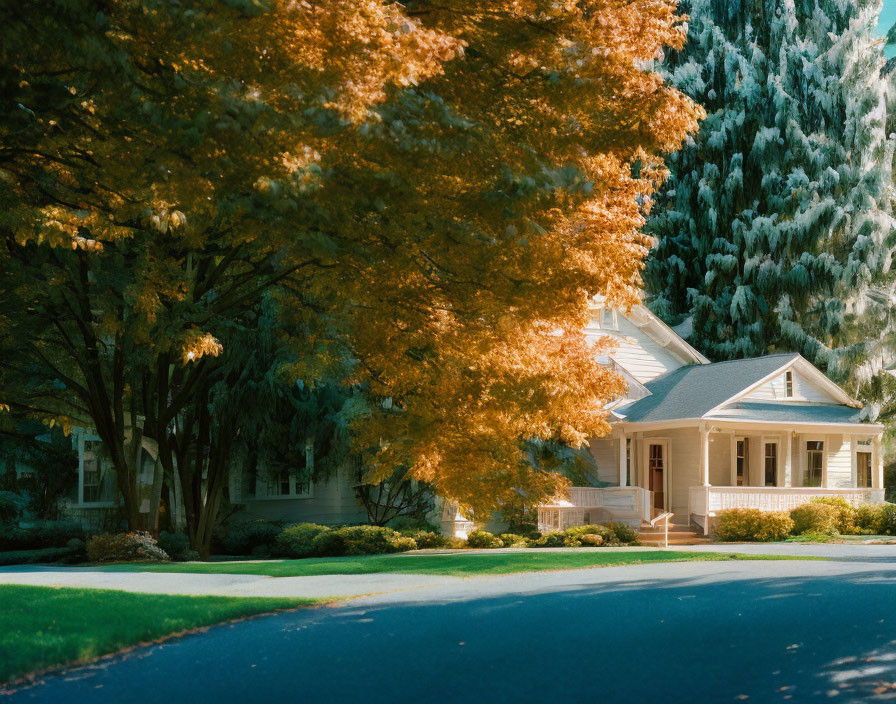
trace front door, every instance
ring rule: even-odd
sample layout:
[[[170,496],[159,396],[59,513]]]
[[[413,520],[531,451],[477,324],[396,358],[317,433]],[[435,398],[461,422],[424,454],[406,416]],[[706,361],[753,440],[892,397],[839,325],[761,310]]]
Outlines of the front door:
[[[653,493],[654,500],[653,507],[665,511],[664,482],[665,458],[663,444],[649,444],[648,469],[649,490]]]

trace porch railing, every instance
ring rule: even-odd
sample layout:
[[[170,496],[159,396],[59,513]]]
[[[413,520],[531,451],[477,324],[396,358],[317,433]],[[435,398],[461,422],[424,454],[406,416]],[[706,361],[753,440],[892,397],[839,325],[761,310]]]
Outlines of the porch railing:
[[[689,514],[700,516],[708,516],[722,510],[738,508],[754,508],[767,511],[788,511],[817,497],[840,497],[854,505],[865,503],[876,503],[884,501],[884,489],[854,488],[784,487],[708,487],[698,486],[689,488]]]
[[[538,531],[543,532],[561,531],[573,526],[599,522],[606,520],[625,520],[640,523],[641,519],[650,519],[650,492],[640,487],[570,487],[567,499],[558,499],[538,507]]]

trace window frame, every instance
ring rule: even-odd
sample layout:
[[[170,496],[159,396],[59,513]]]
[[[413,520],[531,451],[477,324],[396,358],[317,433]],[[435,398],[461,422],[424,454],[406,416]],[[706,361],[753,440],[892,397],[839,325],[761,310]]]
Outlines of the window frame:
[[[792,370],[785,370],[785,398],[791,399],[795,398],[794,391],[794,376]]]
[[[764,439],[763,466],[763,478],[765,487],[774,487],[778,486],[779,478],[779,472],[780,444],[777,439]],[[772,482],[769,484],[769,460],[773,461],[774,465]],[[775,449],[770,456],[769,451],[770,446]]]
[[[804,470],[802,478],[802,486],[809,488],[823,488],[825,483],[825,467],[826,455],[825,440],[821,439],[805,438],[803,447],[805,462]],[[819,469],[818,484],[809,483],[811,472],[811,459],[814,453],[818,453],[819,457]],[[809,444],[814,444],[819,446],[810,449]]]

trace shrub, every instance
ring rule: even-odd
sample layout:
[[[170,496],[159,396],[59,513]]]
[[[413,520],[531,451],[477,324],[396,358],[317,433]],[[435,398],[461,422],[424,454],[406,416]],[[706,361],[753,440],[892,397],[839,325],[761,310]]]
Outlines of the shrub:
[[[24,515],[28,502],[27,496],[9,491],[0,491],[0,525],[9,526],[15,525]]]
[[[631,545],[639,543],[638,534],[634,529],[626,524],[619,522],[611,522],[606,524],[605,526],[613,532],[617,541],[621,544]]]
[[[469,547],[466,540],[459,538],[455,536],[447,537],[448,543],[447,547],[454,549],[465,549]]]
[[[436,549],[449,547],[450,541],[448,537],[443,535],[437,531],[429,531],[420,530],[416,531],[402,532],[402,535],[413,539],[418,549]]]
[[[527,537],[512,533],[504,533],[498,536],[504,547],[526,547],[527,543]]]
[[[569,547],[576,547],[581,546],[581,541],[571,538],[564,533],[558,532],[547,533],[535,539],[530,539],[528,546],[534,548],[546,548]],[[571,546],[570,542],[575,544]]]
[[[346,542],[344,536],[337,530],[329,530],[317,534],[312,540],[313,554],[321,556],[342,556],[346,554]]]
[[[756,509],[730,509],[719,512],[715,532],[716,539],[722,541],[777,541],[785,539],[793,528],[793,519],[785,512],[769,512]]]
[[[470,548],[499,548],[504,546],[501,540],[488,531],[478,529],[471,532],[467,538],[467,543]]]
[[[70,539],[85,539],[84,531],[79,524],[67,521],[40,523],[28,528],[22,528],[10,527],[0,532],[0,550],[6,551],[25,550],[30,550],[65,546]]]
[[[832,506],[837,512],[837,530],[841,535],[854,534],[859,530],[856,524],[857,513],[856,508],[842,497],[813,497],[809,503]]]
[[[313,544],[316,554],[324,556],[361,555],[394,553],[416,549],[416,544],[412,537],[403,536],[398,532],[386,527],[366,525],[364,526],[350,526],[319,533],[313,540]]]
[[[400,516],[387,522],[387,527],[406,535],[411,536],[415,533],[423,532],[440,534],[441,527],[422,517]]]
[[[148,532],[131,532],[111,535],[106,534],[93,537],[87,543],[87,558],[91,562],[168,561],[168,555],[160,548],[155,540]]]
[[[603,526],[597,525],[574,526],[562,532],[548,533],[538,538],[529,540],[529,547],[540,548],[575,547],[580,547],[585,543],[592,546],[607,543],[615,544],[615,536],[611,530]],[[590,536],[584,540],[583,536]],[[601,539],[596,541],[595,536]]]
[[[796,535],[808,532],[820,533],[828,535],[833,535],[837,533],[840,512],[837,507],[821,503],[807,503],[793,509],[790,514],[793,521],[792,533]]]
[[[329,527],[313,523],[301,523],[288,526],[276,537],[274,550],[274,554],[296,558],[309,557],[315,553],[314,539],[323,532],[331,531]]]
[[[867,534],[883,534],[883,507],[887,504],[860,504],[856,509],[856,516],[855,520],[858,531]]]
[[[226,553],[232,555],[247,555],[251,554],[261,547],[269,554],[273,551],[276,539],[282,530],[282,523],[261,520],[237,523],[227,528],[222,543]]]
[[[188,536],[182,533],[170,533],[163,530],[158,537],[158,547],[169,555],[170,559],[177,561],[187,561],[195,559],[199,556],[195,551],[191,550]]]
[[[42,563],[50,563],[62,561],[73,563],[83,561],[83,551],[80,552],[68,547],[56,547],[31,550],[25,550],[5,552],[0,552],[0,566]]]

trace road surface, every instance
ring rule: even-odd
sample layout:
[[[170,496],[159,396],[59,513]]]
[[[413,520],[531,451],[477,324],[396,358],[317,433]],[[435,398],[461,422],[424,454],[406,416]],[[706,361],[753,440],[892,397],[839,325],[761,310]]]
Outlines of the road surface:
[[[881,547],[879,553],[830,562],[677,563],[457,580],[352,600],[333,606],[275,615],[212,629],[55,676],[10,695],[8,702],[122,703],[287,702],[317,703],[488,702],[700,703],[713,702],[896,701],[896,561],[892,549]]]

